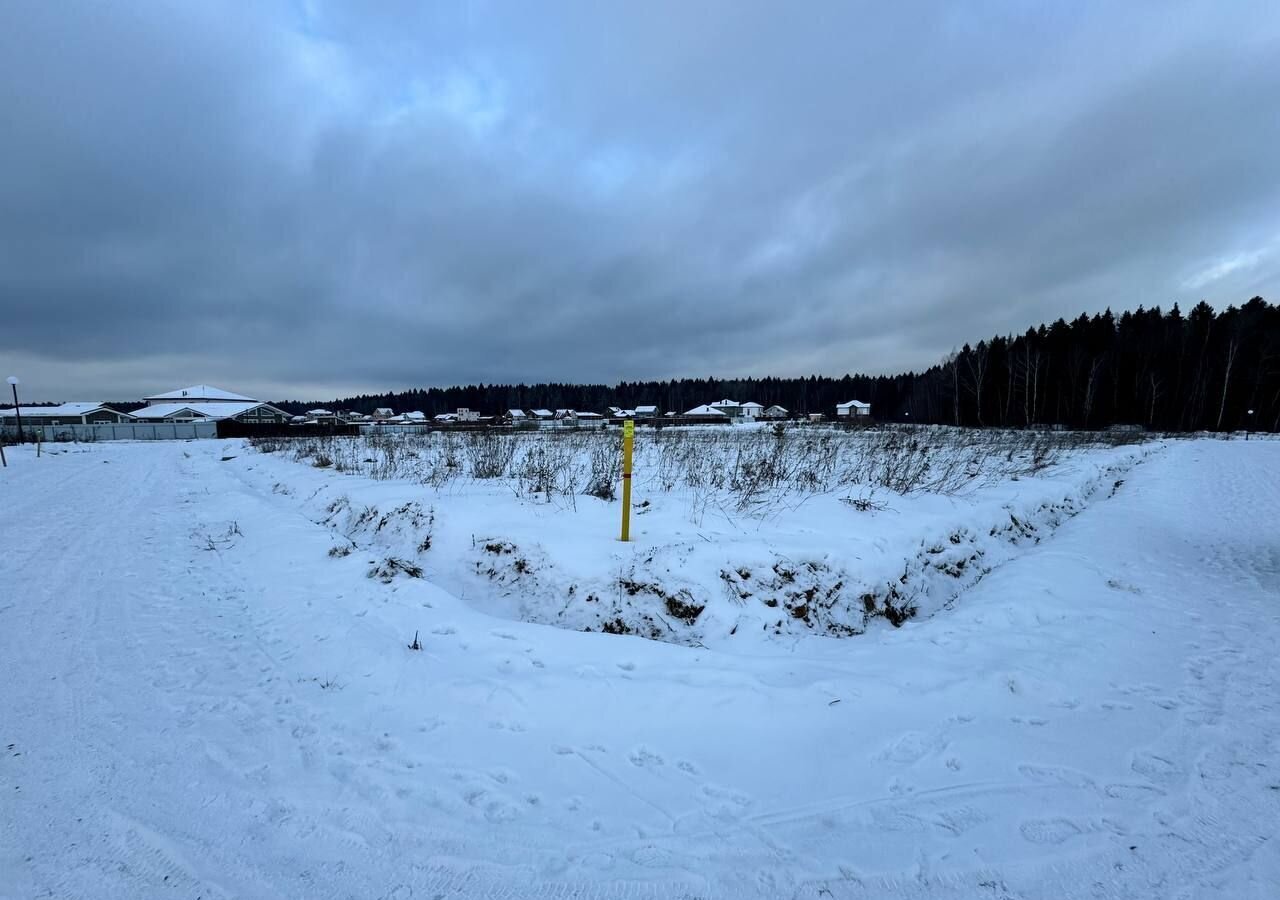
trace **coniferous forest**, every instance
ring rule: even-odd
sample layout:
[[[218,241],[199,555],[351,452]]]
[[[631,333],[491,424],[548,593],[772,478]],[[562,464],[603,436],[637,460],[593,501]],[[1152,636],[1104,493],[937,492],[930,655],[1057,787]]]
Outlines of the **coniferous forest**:
[[[993,337],[965,345],[926,371],[887,376],[710,378],[604,384],[470,385],[333,399],[322,404],[368,414],[378,407],[423,411],[429,416],[465,406],[489,414],[511,408],[601,410],[650,403],[665,411],[682,411],[723,397],[786,407],[792,414],[833,413],[836,403],[854,399],[870,402],[876,420],[1006,427],[1053,425],[1090,429],[1122,424],[1163,431],[1280,430],[1280,308],[1256,297],[1241,306],[1217,311],[1203,301],[1185,314],[1175,305],[1166,312],[1158,307],[1114,315],[1109,311],[1031,328],[1023,334]],[[317,404],[285,401],[280,406],[298,413]]]

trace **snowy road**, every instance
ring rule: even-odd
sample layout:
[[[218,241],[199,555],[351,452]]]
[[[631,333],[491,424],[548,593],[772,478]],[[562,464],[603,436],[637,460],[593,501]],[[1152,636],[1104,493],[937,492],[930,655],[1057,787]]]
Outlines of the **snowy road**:
[[[381,897],[1276,898],[1280,886],[1280,442],[1177,441],[1134,470],[1120,491],[1065,524],[1051,539],[991,574],[941,616],[845,641],[813,639],[769,656],[736,655],[490,619],[422,580],[384,585],[365,576],[368,559],[329,559],[332,536],[244,476],[252,462],[232,443],[93,445],[41,459],[15,449],[0,476],[0,897]],[[426,651],[406,649],[418,629]]]

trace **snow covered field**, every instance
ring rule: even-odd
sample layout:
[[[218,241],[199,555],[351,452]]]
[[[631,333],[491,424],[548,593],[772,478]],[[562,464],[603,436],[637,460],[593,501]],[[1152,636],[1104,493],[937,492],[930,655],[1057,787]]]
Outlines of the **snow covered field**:
[[[0,477],[0,664],[0,897],[563,897],[1274,898],[1280,879],[1280,474],[1280,442],[1198,440],[1072,453],[1027,477],[994,479],[953,495],[874,493],[889,508],[860,510],[829,493],[766,511],[732,508],[638,480],[635,545],[613,541],[619,504],[582,496],[571,505],[517,499],[505,483],[428,485],[342,473],[228,442],[80,445],[43,457],[13,447]],[[660,641],[599,632],[616,617],[630,629],[657,615]],[[893,628],[884,603],[917,602],[921,614]],[[665,601],[672,596],[705,609],[682,620]],[[826,613],[805,606],[842,582]],[[865,592],[874,594],[876,613],[857,616]],[[901,597],[878,592],[896,577]]]

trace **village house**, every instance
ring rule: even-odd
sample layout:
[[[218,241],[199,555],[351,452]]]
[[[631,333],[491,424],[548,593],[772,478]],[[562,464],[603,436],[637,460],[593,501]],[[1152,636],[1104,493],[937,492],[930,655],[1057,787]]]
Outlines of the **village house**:
[[[712,417],[729,418],[728,414],[723,411],[718,405],[701,405],[685,412],[683,415],[687,417]]]
[[[283,410],[266,403],[208,385],[201,384],[144,398],[147,406],[134,412],[133,417],[139,421],[152,422],[175,422],[214,421],[229,419],[248,424],[280,424],[290,422],[293,416]]]
[[[23,426],[48,426],[79,424],[115,424],[133,421],[133,415],[118,411],[99,402],[69,402],[54,406],[44,406],[22,407],[20,411]],[[0,410],[0,424],[7,426],[16,424],[17,411],[13,409]]]
[[[851,399],[849,402],[837,404],[836,409],[837,418],[847,419],[848,418],[869,418],[871,411],[871,404]]]
[[[789,411],[780,405],[772,405],[764,411],[763,417],[772,420],[779,420],[789,418]]]

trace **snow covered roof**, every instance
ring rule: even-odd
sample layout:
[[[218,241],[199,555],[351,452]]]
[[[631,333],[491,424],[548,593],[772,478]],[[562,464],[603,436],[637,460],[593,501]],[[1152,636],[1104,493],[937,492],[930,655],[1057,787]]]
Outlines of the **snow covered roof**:
[[[656,414],[657,410],[657,405],[639,405],[635,407],[634,412],[638,414]]]
[[[53,406],[39,406],[21,407],[23,415],[45,417],[58,416],[79,417],[105,408],[112,412],[119,412],[99,402],[84,401],[80,402],[69,402]],[[0,416],[7,417],[16,417],[16,411],[12,409],[0,410]],[[129,414],[119,413],[123,415]]]
[[[512,419],[526,418],[526,415],[524,411],[520,409],[509,409],[508,413]]]
[[[314,416],[330,416],[335,414],[333,412],[322,408],[308,410],[307,415]]]
[[[687,411],[684,415],[691,416],[725,416],[724,412],[710,405],[701,405]]]
[[[392,408],[377,408],[373,411],[375,416],[384,416],[389,417],[395,414]]]
[[[848,409],[852,408],[863,409],[869,409],[871,404],[855,400],[852,400],[845,403],[837,404],[837,409]]]
[[[424,413],[420,411],[411,411],[404,414],[404,418],[414,421],[425,421],[426,417]]]
[[[169,403],[155,404],[138,410],[133,414],[136,418],[159,420],[188,411],[194,413],[193,418],[222,419],[238,416],[250,410],[270,405],[256,401],[242,402]]]
[[[726,399],[708,404],[713,407],[734,408],[738,407],[741,405],[736,401]]]
[[[774,411],[785,413],[789,411],[786,408],[776,404],[769,407],[767,411],[773,412]]]
[[[540,418],[553,418],[553,413],[549,410],[540,408],[531,410],[533,416]]]
[[[260,402],[252,398],[231,392],[206,384],[199,384],[143,398],[146,402],[159,401],[192,402],[204,401],[227,402]]]
[[[765,409],[761,404],[751,401],[749,401],[744,403],[740,404],[741,408],[746,409]]]
[[[577,412],[573,414],[580,419],[601,419],[605,418],[602,414],[593,412]]]

